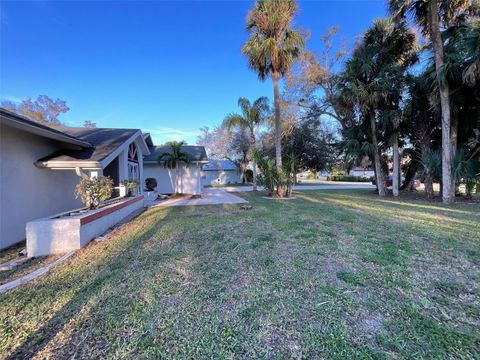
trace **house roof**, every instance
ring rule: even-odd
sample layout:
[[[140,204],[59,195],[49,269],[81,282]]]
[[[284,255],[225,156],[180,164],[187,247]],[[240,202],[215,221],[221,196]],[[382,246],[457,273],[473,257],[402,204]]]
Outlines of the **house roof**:
[[[149,133],[143,133],[143,137],[146,143],[149,147],[153,147],[154,145],[153,141],[151,137],[151,134]]]
[[[142,139],[143,147],[143,153],[149,154],[148,148],[143,140],[140,129],[96,128],[64,128],[63,131],[70,135],[88,142],[93,146],[85,149],[75,150],[63,149],[38,160],[37,165],[48,167],[70,167],[74,166],[97,167],[104,167],[119,154],[116,154],[124,144],[130,143],[139,138]]]
[[[93,146],[87,141],[76,137],[63,131],[46,126],[30,120],[25,117],[12,112],[0,107],[0,121],[1,123],[21,130],[33,134],[75,146],[81,148],[89,148]]]
[[[195,162],[208,162],[208,158],[204,147],[202,146],[185,145],[181,147],[181,151],[186,153],[190,155],[190,161]],[[163,145],[159,146],[154,146],[150,147],[150,154],[144,158],[144,162],[149,163],[157,163],[159,158],[163,153],[167,153],[171,151],[171,147],[167,145]]]
[[[203,166],[203,170],[206,171],[236,171],[237,167],[234,162],[230,161],[232,160],[222,159],[224,160],[209,160],[209,162]]]

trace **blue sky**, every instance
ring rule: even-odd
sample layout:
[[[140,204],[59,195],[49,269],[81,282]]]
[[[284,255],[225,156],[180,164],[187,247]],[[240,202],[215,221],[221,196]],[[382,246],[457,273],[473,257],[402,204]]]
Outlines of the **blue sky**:
[[[0,46],[1,98],[15,101],[43,94],[66,100],[71,110],[60,119],[71,126],[81,126],[85,120],[92,120],[100,127],[117,127],[138,128],[151,132],[157,144],[169,140],[185,140],[194,144],[200,127],[220,124],[227,112],[236,111],[236,101],[240,95],[252,99],[264,95],[273,98],[272,82],[260,82],[255,73],[247,68],[247,62],[239,50],[248,36],[245,30],[245,17],[253,1],[226,1],[78,1],[56,1],[2,2],[0,6],[1,37]],[[318,49],[320,38],[330,26],[337,25],[341,26],[341,35],[349,39],[350,43],[370,25],[373,19],[386,15],[385,0],[319,0],[315,1],[299,1],[300,11],[295,21],[296,25],[311,31],[310,50]]]

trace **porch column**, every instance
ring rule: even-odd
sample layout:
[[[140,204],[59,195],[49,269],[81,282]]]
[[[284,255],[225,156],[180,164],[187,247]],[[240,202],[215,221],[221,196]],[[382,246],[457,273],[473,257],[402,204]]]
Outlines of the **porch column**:
[[[128,149],[124,149],[118,156],[118,164],[120,191],[120,196],[125,196],[127,193],[127,189],[123,186],[121,185],[123,180],[128,180]]]
[[[143,164],[143,155],[142,150],[138,145],[137,147],[138,167],[139,175],[139,179],[140,185],[139,183],[140,194],[142,194],[144,192],[145,184]]]
[[[126,149],[121,152],[118,157],[119,167],[119,179],[120,183],[123,180],[128,180],[128,150]]]
[[[201,186],[201,164],[199,163],[197,163],[197,194],[200,195],[201,195],[202,191]]]

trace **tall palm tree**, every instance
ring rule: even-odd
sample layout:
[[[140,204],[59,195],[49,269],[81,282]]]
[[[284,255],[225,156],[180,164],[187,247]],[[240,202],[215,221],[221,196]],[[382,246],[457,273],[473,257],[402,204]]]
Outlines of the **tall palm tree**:
[[[241,52],[249,58],[249,66],[258,73],[259,78],[263,81],[269,76],[273,79],[274,91],[275,123],[275,155],[277,171],[282,171],[281,138],[281,122],[279,86],[279,81],[290,69],[294,61],[299,55],[301,50],[304,46],[304,40],[301,33],[291,29],[293,17],[297,10],[296,0],[257,0],[247,19],[247,30],[252,34],[244,45]]]
[[[373,25],[363,36],[354,51],[351,59],[347,61],[345,70],[342,74],[340,90],[344,101],[357,108],[364,122],[370,123],[370,133],[378,192],[380,196],[386,196],[386,190],[384,174],[381,158],[379,135],[379,126],[377,122],[378,115],[386,112],[391,114],[398,113],[401,92],[398,88],[402,85],[405,70],[416,58],[414,51],[415,47],[415,36],[413,32],[409,31],[403,23],[395,24],[390,19],[377,19]],[[396,154],[398,158],[398,136],[393,136]],[[393,176],[399,176],[399,164],[394,169],[398,172]],[[388,117],[393,120],[399,119],[395,116]]]
[[[452,124],[451,118],[450,97],[450,89],[445,77],[444,43],[442,39],[441,31],[443,26],[447,25],[455,19],[460,13],[468,11],[474,11],[478,4],[478,0],[389,0],[389,5],[391,13],[395,16],[400,17],[404,17],[406,13],[412,14],[416,23],[420,26],[424,34],[429,37],[433,49],[435,61],[435,68],[439,93],[441,109],[442,139],[442,194],[444,203],[450,203],[454,202],[455,190],[452,168],[452,162],[456,149],[457,123]]]
[[[172,141],[165,144],[171,148],[169,152],[165,152],[161,154],[158,158],[158,162],[166,168],[175,169],[175,178],[176,182],[175,189],[175,193],[178,194],[180,193],[179,188],[179,168],[181,163],[188,167],[190,163],[190,154],[182,151],[182,147],[187,144],[183,141],[178,142],[176,141]]]
[[[250,157],[253,167],[253,190],[257,192],[257,167],[254,154],[256,149],[256,131],[258,126],[266,122],[269,111],[268,97],[261,97],[257,99],[251,104],[248,99],[242,97],[238,99],[238,106],[240,107],[242,114],[232,113],[226,116],[224,120],[223,125],[229,129],[237,126],[245,129],[249,132],[250,148]]]

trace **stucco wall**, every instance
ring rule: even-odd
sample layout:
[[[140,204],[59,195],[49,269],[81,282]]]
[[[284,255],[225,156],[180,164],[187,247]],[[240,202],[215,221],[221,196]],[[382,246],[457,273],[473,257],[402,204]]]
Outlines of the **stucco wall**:
[[[52,219],[48,218],[38,219],[27,223],[27,254],[29,257],[50,255],[51,254],[60,254],[79,249],[84,246],[94,238],[102,234],[134,211],[143,207],[143,195],[136,198],[126,198],[123,202],[110,205],[81,215]]]
[[[148,164],[144,163],[143,170],[145,179],[151,177],[156,178],[157,182],[157,192],[164,194],[170,194],[175,192],[175,169],[166,169],[157,164]],[[197,194],[201,193],[202,189],[200,177],[200,168],[197,164],[192,164],[188,167],[181,167],[180,171],[179,182],[180,191],[185,194]]]
[[[217,171],[203,171],[203,175],[202,184],[204,185],[225,184],[229,184],[241,183],[242,181],[240,174],[236,170],[232,171],[227,171],[219,170]]]
[[[59,144],[54,141],[20,131],[10,127],[2,125],[0,129],[0,249],[24,240],[26,236],[25,228],[28,221],[58,213],[81,206],[81,202],[75,199],[74,189],[80,178],[71,170],[53,170],[37,168],[33,163],[42,157],[50,154],[60,148]]]

